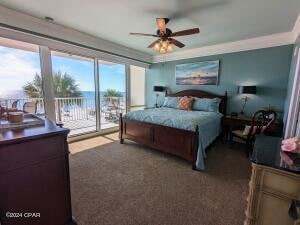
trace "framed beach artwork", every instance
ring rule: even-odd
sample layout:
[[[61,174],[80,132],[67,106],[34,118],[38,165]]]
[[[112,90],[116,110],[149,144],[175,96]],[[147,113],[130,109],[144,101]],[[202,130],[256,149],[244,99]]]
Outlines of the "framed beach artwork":
[[[192,63],[176,65],[175,71],[176,85],[217,85],[218,83],[219,71],[219,60],[214,60],[216,61],[208,61]]]

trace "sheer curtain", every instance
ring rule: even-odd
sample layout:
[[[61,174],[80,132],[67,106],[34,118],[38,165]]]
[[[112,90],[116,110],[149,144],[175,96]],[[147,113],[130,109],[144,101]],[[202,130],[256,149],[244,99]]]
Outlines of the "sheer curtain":
[[[295,76],[294,78],[292,92],[290,102],[286,128],[285,133],[285,138],[293,137],[297,135],[298,136],[300,136],[300,50],[298,47],[298,54],[296,62]]]

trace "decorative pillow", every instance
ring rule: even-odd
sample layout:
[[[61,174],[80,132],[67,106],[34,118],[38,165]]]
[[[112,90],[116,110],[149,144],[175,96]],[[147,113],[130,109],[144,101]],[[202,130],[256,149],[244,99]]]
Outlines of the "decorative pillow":
[[[179,97],[179,102],[178,109],[183,110],[187,110],[191,111],[193,106],[193,103],[195,99],[194,98],[182,97],[180,99]]]
[[[177,97],[165,97],[164,104],[163,102],[163,107],[173,108],[177,108],[177,107],[179,103],[179,101]]]
[[[214,98],[212,99],[208,98],[196,98],[194,103],[193,106],[193,110],[200,111],[215,112],[219,112],[219,105],[221,101],[219,98]]]
[[[251,127],[252,126],[248,126],[246,125],[243,132],[243,135],[247,136],[249,134]],[[252,135],[255,135],[256,133],[256,131],[258,127],[256,126],[254,126],[252,132],[251,136]],[[266,126],[263,126],[261,129],[260,134],[263,134],[266,128]]]

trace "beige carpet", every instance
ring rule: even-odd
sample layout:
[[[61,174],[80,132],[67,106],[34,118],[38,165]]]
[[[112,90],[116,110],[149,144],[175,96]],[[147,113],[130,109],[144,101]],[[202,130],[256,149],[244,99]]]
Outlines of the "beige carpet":
[[[70,144],[71,153],[70,162],[72,197],[73,214],[79,225],[242,225],[245,217],[246,199],[248,192],[248,185],[250,174],[250,164],[246,157],[241,145],[237,145],[232,149],[218,141],[210,147],[206,161],[206,170],[202,172],[193,171],[190,164],[180,159],[127,141],[123,146],[118,143],[116,133],[108,136]]]

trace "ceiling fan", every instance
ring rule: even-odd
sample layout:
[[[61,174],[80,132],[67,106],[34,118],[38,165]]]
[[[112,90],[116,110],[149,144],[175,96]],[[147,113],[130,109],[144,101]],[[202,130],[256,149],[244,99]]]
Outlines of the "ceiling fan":
[[[173,45],[174,45],[182,49],[185,45],[179,41],[173,38],[174,37],[190,35],[199,33],[200,32],[199,28],[194,28],[180,31],[176,32],[172,32],[169,28],[166,27],[166,24],[171,20],[168,18],[156,18],[156,22],[158,29],[155,34],[134,33],[130,33],[130,35],[137,35],[146,36],[157,37],[158,39],[150,44],[147,48],[152,48],[156,51],[160,52],[161,53],[172,52],[173,50]]]

